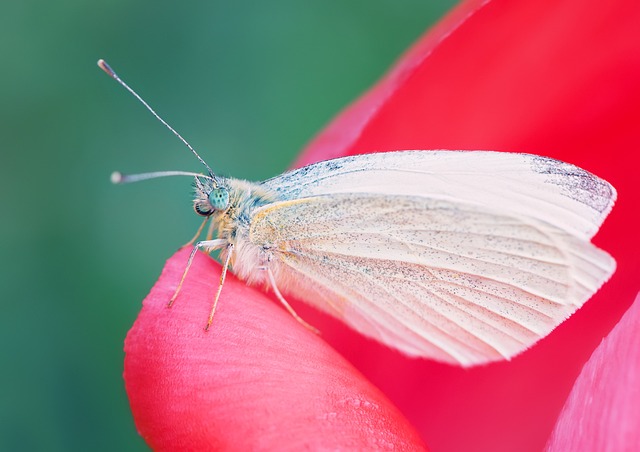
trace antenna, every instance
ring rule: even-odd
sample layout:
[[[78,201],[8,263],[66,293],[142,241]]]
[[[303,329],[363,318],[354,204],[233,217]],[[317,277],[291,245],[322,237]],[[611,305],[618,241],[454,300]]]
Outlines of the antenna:
[[[111,174],[111,182],[114,184],[124,184],[163,177],[176,176],[192,176],[198,178],[210,179],[215,183],[216,181],[213,177],[198,173],[182,171],[163,171],[134,174],[123,174],[117,171],[116,171]]]
[[[212,180],[217,184],[217,180],[215,174],[208,165],[188,142],[174,129],[154,111],[148,103],[143,99],[119,77],[116,73],[103,59],[99,59],[97,65],[108,75],[116,81],[122,86],[150,111],[152,115],[173,133],[180,141],[187,146],[196,157],[207,169]],[[124,182],[126,181],[121,179],[117,182]]]

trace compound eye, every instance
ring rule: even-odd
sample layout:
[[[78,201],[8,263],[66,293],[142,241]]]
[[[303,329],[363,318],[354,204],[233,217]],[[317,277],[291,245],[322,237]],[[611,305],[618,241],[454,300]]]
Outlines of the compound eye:
[[[228,207],[229,201],[229,194],[228,190],[224,187],[214,187],[208,196],[209,201],[214,210],[218,210],[220,211],[224,210]]]

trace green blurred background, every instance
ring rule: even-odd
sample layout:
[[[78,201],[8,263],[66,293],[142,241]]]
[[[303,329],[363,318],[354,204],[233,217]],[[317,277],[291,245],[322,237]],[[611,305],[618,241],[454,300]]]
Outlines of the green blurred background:
[[[114,170],[133,172],[171,169],[202,170],[188,151],[129,95],[95,66],[97,58],[105,58],[158,112],[196,147],[216,172],[241,178],[264,179],[284,171],[309,139],[339,111],[372,84],[417,37],[453,5],[453,1],[334,0],[309,2],[292,0],[223,2],[117,1],[98,3],[75,0],[54,1],[5,1],[0,8],[0,128],[1,132],[0,197],[3,212],[0,224],[1,290],[0,450],[146,450],[146,445],[135,431],[122,380],[124,338],[166,259],[194,233],[200,221],[191,209],[191,180],[184,178],[163,179],[129,186],[111,186],[108,175]]]

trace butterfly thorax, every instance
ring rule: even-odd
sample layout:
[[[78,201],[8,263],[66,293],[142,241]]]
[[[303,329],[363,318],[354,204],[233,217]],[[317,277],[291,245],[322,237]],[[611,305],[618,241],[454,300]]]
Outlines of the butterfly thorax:
[[[257,184],[242,180],[229,178],[219,182],[219,186],[223,187],[227,190],[229,198],[228,205],[225,210],[214,210],[211,215],[214,226],[217,231],[217,237],[234,246],[231,264],[236,274],[242,279],[247,279],[251,274],[255,274],[255,267],[260,265],[263,255],[262,250],[249,242],[249,230],[253,212],[265,205],[278,201],[278,195],[263,188]],[[213,186],[196,186],[196,197],[194,201],[194,206],[208,198]],[[204,207],[212,207],[208,202]],[[238,268],[239,263],[243,264]]]
[[[217,223],[220,238],[228,238],[232,241],[239,229],[247,229],[248,231],[252,212],[257,209],[267,204],[277,201],[277,195],[265,190],[257,184],[242,180],[236,179],[227,179],[224,181],[229,193],[229,204],[226,210],[221,212],[213,217],[213,221]]]

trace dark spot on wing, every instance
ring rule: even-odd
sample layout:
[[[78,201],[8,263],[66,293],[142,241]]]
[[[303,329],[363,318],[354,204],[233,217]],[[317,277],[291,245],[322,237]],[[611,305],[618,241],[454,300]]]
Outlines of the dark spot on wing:
[[[599,212],[605,211],[609,206],[614,195],[611,187],[608,183],[594,175],[582,169],[570,164],[547,157],[541,156],[532,156],[532,168],[536,173],[548,175],[546,183],[555,185],[559,187],[564,195],[570,198],[589,206]]]

